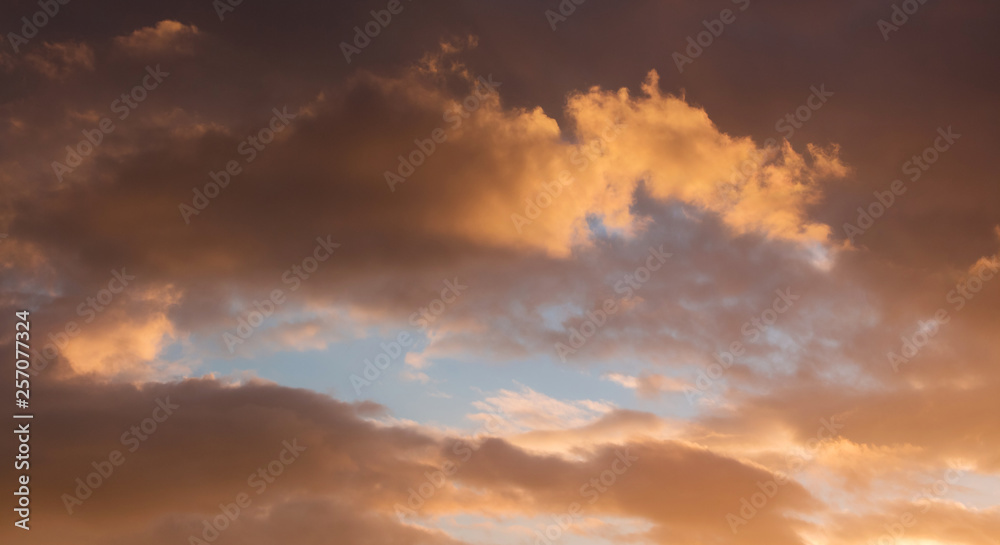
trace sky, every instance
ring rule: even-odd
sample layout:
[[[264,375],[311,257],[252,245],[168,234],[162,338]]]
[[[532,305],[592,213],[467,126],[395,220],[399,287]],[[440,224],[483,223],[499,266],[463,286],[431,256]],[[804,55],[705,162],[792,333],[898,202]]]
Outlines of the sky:
[[[983,1],[633,0],[273,2],[246,0],[149,2],[13,0],[0,7],[0,345],[5,355],[0,382],[14,433],[4,434],[4,543],[107,545],[327,545],[1000,545],[1000,208],[995,166],[1000,5]]]

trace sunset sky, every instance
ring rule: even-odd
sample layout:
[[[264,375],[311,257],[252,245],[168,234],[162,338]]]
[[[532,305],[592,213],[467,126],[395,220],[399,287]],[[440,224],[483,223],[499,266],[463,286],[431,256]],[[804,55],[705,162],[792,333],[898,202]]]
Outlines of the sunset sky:
[[[1000,4],[979,0],[776,0],[316,1],[212,0],[157,2],[14,0],[0,8],[0,337],[5,417],[30,412],[30,468],[17,466],[19,435],[4,433],[4,544],[49,545],[1000,545],[1000,186],[997,173]],[[21,311],[30,311],[30,407],[15,407],[15,358]],[[29,476],[30,522],[16,510],[23,475]]]

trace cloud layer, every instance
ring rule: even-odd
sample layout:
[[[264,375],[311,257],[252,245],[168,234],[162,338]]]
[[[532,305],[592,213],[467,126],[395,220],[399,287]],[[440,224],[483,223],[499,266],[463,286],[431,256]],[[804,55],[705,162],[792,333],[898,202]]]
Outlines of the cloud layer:
[[[4,315],[31,309],[35,423],[31,543],[191,543],[244,492],[251,502],[219,532],[221,543],[509,543],[566,542],[849,544],[868,542],[994,544],[998,525],[996,411],[1000,228],[992,159],[998,138],[983,122],[996,111],[994,5],[923,5],[886,41],[878,28],[893,6],[856,1],[806,6],[792,2],[752,3],[680,73],[672,59],[725,8],[682,2],[595,3],[580,4],[552,31],[543,6],[522,2],[477,6],[407,3],[346,63],[340,48],[387,5],[300,3],[293,7],[243,3],[219,15],[211,3],[185,2],[129,8],[67,4],[22,45],[0,51],[0,286]],[[82,486],[118,450],[126,460],[96,486]],[[9,8],[14,29],[39,6],[19,1]],[[8,327],[0,345],[13,352],[15,337]],[[9,524],[0,535],[23,539]]]

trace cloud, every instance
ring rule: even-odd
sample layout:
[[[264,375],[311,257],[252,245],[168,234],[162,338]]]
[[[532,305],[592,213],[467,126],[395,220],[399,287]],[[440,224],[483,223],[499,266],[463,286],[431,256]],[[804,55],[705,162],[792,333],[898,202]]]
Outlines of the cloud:
[[[73,73],[81,70],[93,72],[95,59],[93,48],[84,43],[67,42],[55,43],[43,42],[41,49],[36,49],[24,56],[24,61],[28,67],[50,79],[59,81],[64,80]]]
[[[60,15],[18,55],[0,52],[0,150],[1,312],[32,309],[34,347],[43,353],[72,320],[83,328],[38,377],[38,417],[53,433],[40,434],[37,495],[42,543],[179,543],[245,485],[248,472],[271,460],[288,432],[302,435],[312,448],[228,535],[238,542],[313,541],[440,543],[492,541],[448,525],[478,515],[497,529],[560,514],[624,447],[642,460],[593,505],[573,535],[598,536],[598,529],[625,528],[613,541],[851,544],[879,538],[898,512],[924,508],[909,501],[950,466],[968,468],[969,477],[936,501],[905,538],[980,544],[995,534],[996,406],[1000,290],[990,281],[958,310],[948,298],[978,264],[997,263],[994,132],[982,119],[996,107],[990,84],[996,5],[941,5],[919,17],[936,38],[920,39],[917,25],[883,45],[873,23],[887,13],[869,2],[803,7],[788,0],[753,6],[690,70],[678,74],[669,55],[710,16],[696,3],[587,4],[554,34],[535,5],[515,2],[455,9],[430,1],[429,10],[405,9],[351,65],[342,62],[335,44],[369,19],[371,6],[337,3],[245,6],[223,25],[204,3],[147,5],[142,13],[93,4],[102,21]],[[254,371],[278,362],[320,361],[346,382],[359,340],[376,344],[415,327],[409,318],[439,296],[442,279],[457,277],[474,286],[425,330],[434,343],[420,354],[406,354],[407,389],[449,383],[443,360],[466,366],[553,365],[554,347],[612,298],[622,304],[559,372],[594,373],[636,392],[607,402],[589,390],[568,395],[545,380],[501,390],[491,383],[472,417],[483,422],[502,407],[505,426],[488,438],[466,438],[421,426],[418,417],[253,381]],[[58,498],[152,408],[156,395],[181,396],[190,410],[167,422],[76,515],[66,515]],[[964,136],[851,246],[839,228],[906,170],[937,128],[951,124]],[[392,509],[448,460],[459,439],[478,449],[405,525]],[[737,536],[725,518],[799,455],[807,462]],[[220,339],[275,289],[287,290],[285,302],[234,356]],[[141,282],[88,323],[76,308],[106,285],[108,270],[125,265]],[[824,81],[837,95],[784,142],[774,123],[801,104],[807,87]],[[159,61],[171,79],[124,119],[108,107]],[[884,358],[943,307],[949,322],[898,372]],[[116,125],[62,184],[50,168],[106,116]],[[283,278],[328,234],[344,247],[293,292]],[[661,245],[674,257],[627,301],[617,289]],[[231,161],[242,169],[187,225],[179,214]],[[678,391],[708,374],[735,342],[743,350],[692,406]],[[802,294],[792,309],[758,330],[779,288]],[[262,149],[252,148],[278,108],[297,117]],[[820,420],[844,415],[838,437],[816,441]],[[232,368],[234,379],[151,383]],[[461,415],[462,394],[453,397],[425,410]],[[404,182],[386,180],[421,158]]]
[[[74,171],[70,187],[42,186],[21,196],[21,211],[8,220],[15,231],[84,282],[109,266],[106,253],[91,247],[106,233],[117,233],[113,267],[124,263],[153,275],[149,282],[173,285],[179,296],[169,318],[177,338],[184,339],[194,331],[220,336],[240,315],[232,310],[283,285],[282,273],[304,257],[316,235],[348,240],[350,233],[365,233],[316,274],[280,312],[281,334],[262,333],[270,346],[326,346],[336,314],[289,321],[288,316],[338,304],[338,310],[357,315],[408,315],[428,302],[416,293],[390,298],[372,280],[383,262],[397,262],[413,251],[422,257],[392,276],[417,286],[434,279],[449,262],[462,274],[513,257],[545,259],[539,264],[549,270],[572,255],[601,247],[587,220],[594,217],[635,244],[651,233],[654,217],[635,207],[643,198],[722,219],[721,237],[750,233],[797,247],[802,242],[822,244],[826,229],[804,220],[805,207],[819,196],[822,178],[841,173],[835,154],[814,150],[811,162],[789,148],[772,152],[765,168],[745,182],[729,184],[732,168],[760,149],[749,139],[722,134],[703,110],[658,90],[656,73],[650,73],[640,95],[594,88],[569,95],[564,126],[538,108],[506,107],[501,86],[491,92],[457,57],[463,49],[446,47],[415,65],[383,76],[361,71],[344,82],[321,90],[289,110],[290,125],[265,147],[188,226],[178,213],[228,160],[249,160],[238,151],[245,131],[256,132],[272,115],[272,106],[238,122],[212,118],[213,112],[180,112],[168,105],[187,84],[178,79],[119,124],[96,155]],[[434,328],[449,325],[435,341],[435,356],[460,349],[462,335],[482,330],[482,316],[458,304]],[[394,192],[380,181],[438,127],[448,136]],[[119,41],[133,45],[195,33],[179,23],[163,22]],[[514,218],[528,213],[524,204],[551,189],[563,170],[573,178],[528,225],[519,225]],[[276,243],[289,249],[262,254],[223,242],[234,229],[268,246]],[[345,126],[383,136],[377,139],[348,137]],[[498,295],[514,282],[511,277],[487,288]],[[38,222],[43,215],[58,218],[58,237],[54,225]],[[170,79],[191,77],[175,70]],[[479,256],[473,262],[459,254]]]
[[[129,55],[150,57],[155,56],[192,54],[195,49],[195,40],[201,33],[196,25],[186,25],[174,20],[161,20],[154,26],[141,28],[126,36],[119,36],[114,39],[115,45]]]
[[[252,543],[269,543],[274,535],[311,537],[335,527],[345,543],[370,543],[372,534],[407,543],[456,543],[458,539],[411,524],[400,525],[394,509],[448,459],[462,468],[425,501],[413,523],[425,517],[474,512],[533,516],[563,513],[571,501],[586,503],[591,495],[581,496],[580,487],[614,465],[624,451],[634,465],[597,502],[587,505],[587,517],[623,516],[647,519],[662,531],[687,536],[723,536],[729,530],[719,523],[733,494],[753,490],[753,480],[768,477],[765,472],[701,449],[669,441],[626,442],[598,447],[593,453],[575,461],[530,454],[498,438],[467,439],[460,450],[457,437],[433,437],[412,426],[378,425],[365,419],[377,406],[343,403],[322,395],[257,381],[232,386],[210,379],[137,385],[109,384],[83,378],[38,382],[36,419],[46,422],[49,433],[34,437],[32,447],[47,453],[48,469],[31,475],[36,512],[46,513],[48,523],[32,530],[37,543],[49,543],[78,532],[83,543],[116,543],[139,539],[152,543],[183,541],[203,530],[204,521],[219,514],[220,506],[247,492],[253,501],[225,535]],[[103,464],[116,449],[126,458],[68,516],[64,501],[94,469],[92,462]],[[281,456],[282,449],[292,440],[303,451],[261,489],[247,478]],[[775,502],[772,512],[812,510],[817,504],[796,484]],[[122,433],[148,419],[165,404],[173,407],[168,415],[143,435],[123,437]],[[762,514],[768,533],[782,543],[791,543],[778,515]]]
[[[650,373],[641,373],[635,377],[618,373],[606,373],[603,378],[619,384],[626,388],[636,390],[637,395],[642,398],[655,398],[663,393],[682,392],[687,388],[693,388],[693,385],[678,379],[660,374]]]
[[[566,401],[558,400],[538,392],[521,384],[518,391],[504,389],[473,404],[477,409],[488,412],[471,415],[477,418],[493,417],[499,419],[507,432],[533,430],[553,430],[579,426],[613,409],[613,407],[605,403],[586,400]]]
[[[504,437],[512,444],[531,452],[565,455],[572,459],[591,456],[594,450],[606,444],[613,443],[618,444],[651,439],[662,439],[675,436],[677,427],[650,413],[618,409],[614,409],[591,421],[578,426],[559,429],[546,429],[532,430]]]

